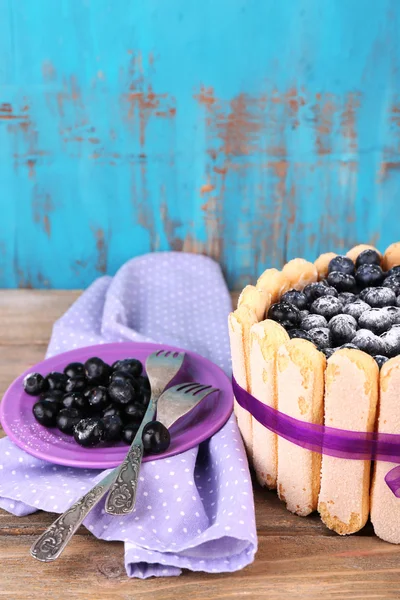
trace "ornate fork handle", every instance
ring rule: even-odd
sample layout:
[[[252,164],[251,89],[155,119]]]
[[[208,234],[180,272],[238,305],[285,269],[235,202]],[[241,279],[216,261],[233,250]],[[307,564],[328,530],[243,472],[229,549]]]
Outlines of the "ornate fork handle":
[[[94,487],[62,514],[53,523],[35,542],[31,548],[31,555],[40,561],[49,562],[57,559],[60,555],[84,519],[90,511],[100,500],[106,493],[114,479],[115,475],[115,470],[113,470]]]
[[[106,501],[106,510],[109,514],[118,515],[128,514],[133,510],[136,500],[137,486],[139,477],[139,473],[143,455],[143,444],[140,437],[137,443],[134,442],[129,451],[126,458],[119,470]]]

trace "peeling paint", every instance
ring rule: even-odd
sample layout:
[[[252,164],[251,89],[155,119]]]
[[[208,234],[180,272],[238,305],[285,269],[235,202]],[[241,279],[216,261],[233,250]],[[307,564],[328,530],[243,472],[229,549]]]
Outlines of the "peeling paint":
[[[96,243],[97,259],[95,267],[98,272],[102,273],[106,273],[107,269],[108,246],[105,237],[104,231],[100,227],[94,231]]]

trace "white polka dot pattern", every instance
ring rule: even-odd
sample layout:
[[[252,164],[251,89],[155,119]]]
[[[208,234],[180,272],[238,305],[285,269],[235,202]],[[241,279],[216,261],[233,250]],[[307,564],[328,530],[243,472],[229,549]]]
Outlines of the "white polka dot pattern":
[[[245,454],[234,416],[209,440],[197,448],[171,458],[144,464],[141,471],[136,508],[131,515],[118,518],[105,514],[103,501],[87,517],[85,525],[99,539],[124,541],[126,572],[131,577],[179,575],[182,568],[212,572],[235,571],[252,562],[257,546],[252,489]],[[115,341],[151,341],[179,346],[202,354],[229,372],[230,364],[227,325],[227,316],[230,310],[230,299],[218,264],[206,257],[181,253],[156,253],[131,260],[120,269],[114,278],[104,277],[96,281],[55,324],[47,356],[82,346]],[[105,472],[56,466],[29,456],[6,439],[0,440],[0,507],[20,516],[30,514],[38,509],[61,513],[103,476]]]

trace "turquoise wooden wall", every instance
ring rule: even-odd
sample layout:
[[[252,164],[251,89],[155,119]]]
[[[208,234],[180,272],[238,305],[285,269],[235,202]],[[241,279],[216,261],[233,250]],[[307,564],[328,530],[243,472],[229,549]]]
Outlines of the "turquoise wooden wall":
[[[222,263],[230,285],[237,288],[256,277],[266,266],[280,264],[298,254],[312,259],[324,250],[340,250],[363,240],[384,246],[400,238],[400,1],[391,0],[149,0],[0,0],[0,286],[80,288],[102,273],[113,273],[127,258],[149,251],[173,249],[208,253]]]

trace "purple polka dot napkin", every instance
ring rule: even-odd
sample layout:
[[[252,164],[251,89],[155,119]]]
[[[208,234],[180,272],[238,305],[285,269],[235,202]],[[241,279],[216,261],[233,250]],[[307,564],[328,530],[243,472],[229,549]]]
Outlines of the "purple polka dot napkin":
[[[157,460],[143,464],[139,483],[136,508],[132,514],[122,517],[110,516],[104,512],[104,500],[100,502],[85,520],[86,527],[99,539],[124,541],[126,570],[129,577],[171,576],[180,574],[182,569],[211,572],[235,571],[252,562],[257,548],[253,496],[247,461],[234,416],[209,440],[197,447],[169,459]],[[229,374],[230,358],[227,325],[227,316],[231,307],[230,297],[218,264],[204,256],[172,252],[150,254],[130,260],[112,277],[102,277],[94,282],[54,326],[47,356],[82,346],[119,341],[148,341],[174,345],[194,351],[212,360]],[[16,515],[27,515],[39,509],[60,514],[104,476],[106,472],[57,466],[32,457],[5,438],[0,441],[0,507]]]

